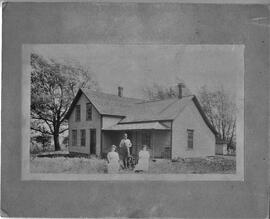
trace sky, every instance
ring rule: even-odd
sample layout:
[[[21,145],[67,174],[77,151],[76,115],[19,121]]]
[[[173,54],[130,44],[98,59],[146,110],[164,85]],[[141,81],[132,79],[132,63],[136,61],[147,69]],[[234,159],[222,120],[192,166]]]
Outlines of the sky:
[[[121,85],[124,89],[124,96],[141,98],[145,95],[143,88],[152,85],[156,83],[165,87],[175,86],[179,81],[183,81],[193,94],[197,94],[199,89],[205,85],[212,90],[222,87],[232,96],[237,92],[237,82],[239,79],[238,75],[243,75],[244,69],[244,47],[240,45],[193,45],[165,44],[73,44],[36,44],[30,46],[32,52],[35,52],[47,58],[52,58],[61,62],[78,62],[87,69],[92,76],[98,83],[103,92],[117,94],[117,87]]]

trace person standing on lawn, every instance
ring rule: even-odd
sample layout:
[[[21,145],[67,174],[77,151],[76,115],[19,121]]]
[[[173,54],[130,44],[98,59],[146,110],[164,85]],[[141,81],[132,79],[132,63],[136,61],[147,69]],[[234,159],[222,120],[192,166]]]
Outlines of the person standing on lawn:
[[[116,148],[116,146],[114,145],[112,145],[111,152],[110,151],[107,155],[108,163],[108,173],[114,173],[114,174],[119,172],[119,156],[117,152],[115,152]]]
[[[119,150],[120,158],[123,163],[124,168],[127,168],[127,160],[130,155],[130,149],[132,145],[130,139],[129,141],[127,133],[125,133],[122,140],[120,142],[119,146]]]
[[[149,169],[149,161],[150,155],[148,151],[147,150],[147,146],[145,145],[144,144],[142,149],[141,151],[140,149],[139,156],[138,164],[135,166],[134,171],[137,172],[143,171],[147,172]]]

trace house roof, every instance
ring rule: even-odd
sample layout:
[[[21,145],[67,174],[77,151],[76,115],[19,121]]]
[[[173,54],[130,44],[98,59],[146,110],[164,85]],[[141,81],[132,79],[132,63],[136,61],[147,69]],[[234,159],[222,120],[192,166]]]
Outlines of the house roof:
[[[130,107],[134,105],[134,103],[138,102],[142,102],[144,100],[139,99],[123,97],[120,97],[116,95],[103,93],[101,92],[94,91],[87,89],[79,89],[66,115],[67,120],[68,119],[73,109],[81,95],[84,94],[94,106],[100,114],[104,115],[121,116],[125,116]]]
[[[133,98],[121,97],[117,95],[103,93],[89,90],[90,89],[82,89],[83,92],[92,103],[96,107],[100,114],[113,115],[121,116],[125,116],[130,107],[134,105],[135,104],[133,103],[142,102],[142,100]]]
[[[170,130],[170,128],[159,122],[148,122],[144,123],[134,123],[122,124],[118,124],[108,127],[101,129],[104,130]]]
[[[136,122],[151,121],[172,120],[176,118],[179,113],[183,110],[188,103],[189,103],[193,96],[187,96],[189,97],[184,97],[181,99],[175,98],[169,99],[144,102],[134,104],[134,106],[128,110],[126,117],[121,120],[120,123],[129,123]]]
[[[198,110],[202,117],[205,122],[214,134],[218,134],[212,125],[211,125],[200,104],[195,95],[191,95],[180,98],[174,98],[162,100],[148,101],[133,98],[121,97],[115,95],[103,93],[86,89],[79,89],[79,90],[70,107],[66,115],[67,120],[68,119],[74,107],[82,94],[84,94],[94,106],[101,115],[106,115],[124,117],[118,124],[121,125],[131,123],[153,122],[169,120],[174,120],[184,109],[189,103],[193,101]],[[116,130],[124,126],[118,126],[116,127],[110,127]],[[127,128],[130,126],[126,126]]]

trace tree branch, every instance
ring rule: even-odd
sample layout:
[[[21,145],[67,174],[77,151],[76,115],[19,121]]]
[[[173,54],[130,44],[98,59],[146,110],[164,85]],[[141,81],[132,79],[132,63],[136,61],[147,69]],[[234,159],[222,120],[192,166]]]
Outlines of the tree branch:
[[[34,113],[38,115],[40,117],[38,119],[46,120],[50,122],[53,122],[53,120],[48,117],[52,116],[54,115],[43,114],[43,112],[35,110],[32,110],[31,113],[31,117],[35,116]]]
[[[60,113],[60,117],[63,118],[59,121],[62,123],[65,119],[65,115],[69,108],[67,105],[65,109],[62,113],[61,115]]]
[[[68,130],[68,128],[64,129],[60,131],[59,130],[59,134],[60,134]]]
[[[42,116],[37,116],[31,115],[31,118],[34,119],[46,121],[49,122],[47,121],[52,122],[52,120],[46,118],[40,117]]]
[[[43,134],[47,134],[51,135],[53,134],[43,129],[36,128],[34,127],[30,127],[30,129],[41,133]]]
[[[53,129],[50,123],[48,122],[52,122],[54,121],[44,118],[40,117],[36,117],[31,115],[31,118],[34,119],[41,120],[45,122],[48,126],[51,132],[52,133],[53,133]]]

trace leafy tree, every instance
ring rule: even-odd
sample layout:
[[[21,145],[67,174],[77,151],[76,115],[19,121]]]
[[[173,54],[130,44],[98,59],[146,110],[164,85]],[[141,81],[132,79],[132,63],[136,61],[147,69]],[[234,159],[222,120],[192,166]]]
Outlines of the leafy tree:
[[[36,136],[34,140],[38,143],[42,144],[42,147],[44,151],[50,144],[51,138],[51,136],[43,133],[40,135]]]
[[[236,136],[235,138],[236,129],[236,104],[224,90],[223,88],[214,91],[210,91],[205,85],[199,91],[199,99],[201,103],[202,107],[204,111],[208,117],[211,124],[217,130],[219,139],[220,140],[227,142],[229,148],[235,148],[235,144]]]
[[[60,150],[59,135],[67,130],[67,121],[65,121],[65,115],[79,87],[84,87],[93,89],[97,89],[97,84],[91,77],[88,71],[78,64],[65,63],[59,63],[52,59],[46,59],[38,54],[32,53],[31,58],[31,129],[40,133],[53,136],[55,151]]]

